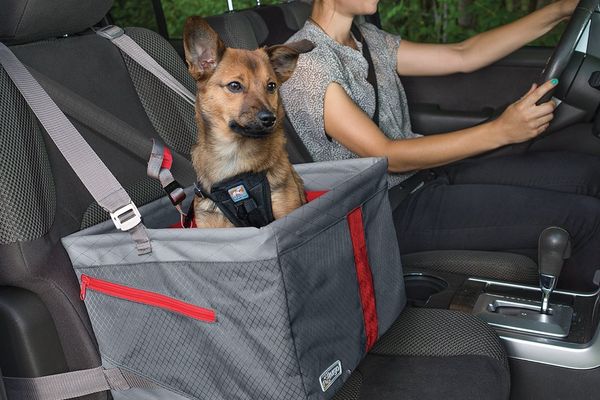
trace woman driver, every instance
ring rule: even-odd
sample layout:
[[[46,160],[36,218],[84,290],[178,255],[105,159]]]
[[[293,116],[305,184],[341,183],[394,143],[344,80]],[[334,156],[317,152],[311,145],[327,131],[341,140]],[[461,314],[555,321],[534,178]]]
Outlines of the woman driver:
[[[459,44],[423,44],[406,41],[366,23],[359,27],[373,59],[378,89],[378,125],[371,119],[376,108],[375,93],[367,79],[368,64],[360,50],[361,44],[350,32],[354,16],[376,13],[378,0],[314,0],[311,18],[289,41],[308,39],[317,46],[312,52],[301,55],[295,73],[281,88],[285,106],[294,127],[316,161],[385,155],[389,161],[390,197],[399,192],[398,185],[417,171],[436,167],[437,177],[401,201],[393,213],[402,253],[408,253],[435,249],[456,249],[509,251],[536,257],[538,236],[544,228],[554,225],[562,227],[571,234],[573,245],[572,257],[566,263],[561,276],[561,287],[584,290],[593,290],[593,277],[600,264],[600,158],[565,152],[532,153],[473,160],[464,159],[504,146],[530,140],[544,131],[553,117],[554,102],[535,104],[559,82],[555,78],[538,87],[534,85],[523,97],[508,107],[498,119],[474,127],[438,135],[422,136],[412,132],[405,93],[398,75],[429,76],[474,71],[498,60],[549,31],[573,12],[577,0],[561,0],[512,23],[475,36]]]

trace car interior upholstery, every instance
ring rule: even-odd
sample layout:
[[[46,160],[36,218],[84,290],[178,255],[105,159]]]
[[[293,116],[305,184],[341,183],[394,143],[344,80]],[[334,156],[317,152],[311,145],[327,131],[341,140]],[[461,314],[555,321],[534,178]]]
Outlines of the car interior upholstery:
[[[77,280],[60,238],[109,219],[108,215],[92,198],[47,135],[4,70],[0,66],[0,193],[3,205],[0,212],[0,376],[37,377],[101,366],[94,334],[80,294]],[[532,259],[517,254],[475,251],[442,250],[401,255],[407,284],[413,281],[412,307],[407,308],[350,377],[334,399],[503,399],[512,398],[532,398],[529,387],[547,397],[555,389],[544,386],[546,378],[561,382],[567,379],[578,380],[583,385],[570,393],[585,395],[586,383],[598,381],[597,369],[589,368],[584,377],[572,369],[514,359],[509,360],[510,353],[494,328],[467,311],[473,305],[472,294],[496,281],[537,286],[538,266]],[[132,197],[135,204],[144,205],[165,195],[159,184],[146,176],[146,164],[152,138],[161,138],[172,150],[175,158],[174,173],[185,187],[194,183],[189,150],[197,139],[193,107],[111,43],[95,34],[93,29],[108,24],[112,0],[84,0],[36,1],[3,0],[9,13],[0,12],[0,39],[30,70]],[[248,49],[284,42],[301,27],[311,11],[309,3],[293,1],[274,6],[264,6],[206,18],[228,46]],[[179,52],[160,34],[140,27],[126,27],[125,32],[192,93],[196,87]],[[288,128],[288,148],[293,164],[313,161],[295,133]],[[581,322],[580,343],[591,340],[596,314]],[[459,124],[472,123],[488,117],[465,113]],[[433,124],[424,104],[421,125]],[[106,392],[85,397],[91,399],[111,398]],[[406,90],[416,92],[416,83],[409,79]],[[429,273],[437,278],[430,280],[418,278]],[[6,398],[0,378],[0,400]],[[591,298],[582,306],[589,312]]]

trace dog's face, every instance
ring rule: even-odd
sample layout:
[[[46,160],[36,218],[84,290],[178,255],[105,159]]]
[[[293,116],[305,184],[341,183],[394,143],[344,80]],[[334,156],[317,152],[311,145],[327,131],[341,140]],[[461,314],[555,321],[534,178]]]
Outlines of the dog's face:
[[[279,85],[290,77],[295,67],[299,54],[309,51],[314,47],[308,40],[281,46],[275,46],[253,50],[226,48],[214,30],[200,17],[189,17],[184,28],[184,44],[186,60],[190,72],[198,84],[197,110],[204,129],[222,135],[225,139],[234,140],[242,138],[254,139],[267,137],[278,128],[283,117],[283,112],[278,90]]]

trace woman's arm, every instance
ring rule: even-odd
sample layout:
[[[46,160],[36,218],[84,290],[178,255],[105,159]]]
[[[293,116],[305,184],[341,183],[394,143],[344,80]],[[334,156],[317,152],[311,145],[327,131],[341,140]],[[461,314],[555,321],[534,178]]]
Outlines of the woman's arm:
[[[514,22],[477,35],[460,43],[454,44],[423,44],[410,42],[405,40],[401,41],[397,54],[397,70],[400,75],[414,76],[443,75],[460,72],[470,72],[490,64],[506,56],[521,47],[547,33],[561,21],[571,15],[577,4],[578,0],[560,0],[530,14]]]
[[[339,84],[331,83],[326,90],[324,108],[325,131],[333,138],[348,149],[362,157],[377,156],[384,156],[388,158],[390,172],[403,172],[440,166],[488,151],[509,144],[522,142],[537,136],[545,130],[553,116],[554,102],[548,102],[536,107],[535,103],[558,82],[550,81],[539,87],[534,86],[522,99],[511,105],[497,120],[474,127],[449,133],[402,140],[392,140],[386,137],[377,126],[353,101]]]

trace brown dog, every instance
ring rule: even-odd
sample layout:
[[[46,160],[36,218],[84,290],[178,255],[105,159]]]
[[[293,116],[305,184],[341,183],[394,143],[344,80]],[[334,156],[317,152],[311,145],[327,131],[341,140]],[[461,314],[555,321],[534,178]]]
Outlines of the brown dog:
[[[281,218],[306,202],[302,180],[293,169],[285,149],[285,137],[282,125],[284,113],[277,87],[290,77],[296,65],[299,54],[310,51],[314,47],[311,42],[305,41],[259,49],[251,51],[226,47],[213,29],[201,17],[189,17],[186,22],[184,30],[184,44],[186,61],[192,77],[197,81],[196,120],[198,127],[198,143],[192,150],[192,161],[203,190],[210,193],[212,187],[217,183],[243,173],[264,171],[270,186],[272,210],[275,219]],[[195,220],[197,227],[232,227],[233,225],[209,198],[196,197],[194,205]]]

